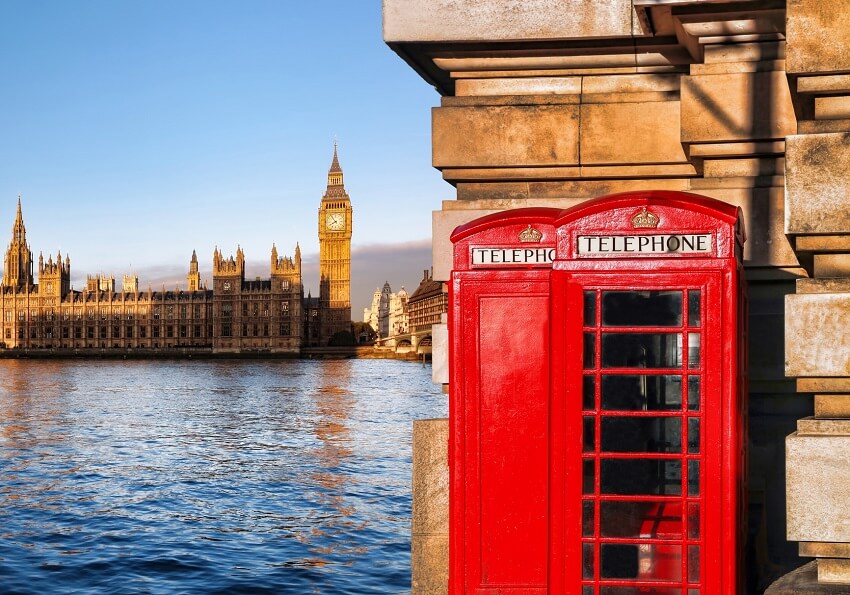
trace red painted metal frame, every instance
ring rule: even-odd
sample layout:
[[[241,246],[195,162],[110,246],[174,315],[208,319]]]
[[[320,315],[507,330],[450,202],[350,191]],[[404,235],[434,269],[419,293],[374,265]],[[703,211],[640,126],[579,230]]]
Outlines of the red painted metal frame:
[[[740,555],[745,529],[746,302],[741,264],[744,235],[739,208],[704,197],[677,192],[651,191],[607,196],[564,211],[541,208],[512,210],[484,217],[454,230],[454,268],[449,289],[450,371],[450,593],[581,594],[582,498],[582,436],[582,314],[584,289],[701,290],[702,379],[701,480],[701,582],[675,583],[679,593],[690,595],[689,588],[699,588],[701,595],[736,595],[741,589]],[[575,244],[579,234],[642,234],[711,233],[714,239],[710,253],[617,255],[579,254]],[[556,263],[483,268],[473,266],[469,255],[474,247],[519,247],[518,234],[530,225],[544,233],[539,246],[556,247]],[[644,207],[661,218],[657,229],[632,229],[631,218]],[[693,415],[684,410],[675,414],[686,420]],[[679,328],[685,347],[687,327]],[[601,439],[596,418],[597,451]],[[686,428],[681,448],[687,450]],[[635,584],[613,580],[604,584]],[[684,530],[681,545],[689,543]],[[694,458],[683,452],[678,459]]]
[[[451,238],[455,245],[454,269],[449,290],[450,362],[450,423],[449,452],[450,474],[450,593],[510,593],[520,595],[540,595],[547,592],[548,432],[549,302],[551,265],[514,266],[509,269],[489,268],[473,270],[469,256],[473,247],[520,247],[519,234],[530,225],[544,234],[533,246],[554,249],[556,237],[553,222],[560,210],[535,207],[487,216],[457,229]]]
[[[583,454],[581,389],[584,373],[601,374],[601,363],[597,357],[595,370],[583,370],[583,302],[585,290],[671,290],[702,289],[701,391],[701,522],[701,582],[688,584],[687,577],[667,583],[674,592],[689,595],[689,589],[699,589],[700,595],[735,595],[742,591],[741,555],[743,543],[745,495],[746,393],[745,322],[740,256],[744,236],[737,208],[710,199],[670,192],[638,192],[597,199],[562,214],[558,221],[559,250],[552,274],[552,370],[550,452],[563,454],[553,457],[550,469],[550,593],[579,593],[578,584],[595,585],[593,593],[598,594],[600,585],[628,585],[661,588],[666,584],[624,580],[599,581],[598,546],[595,579],[582,581],[582,459],[598,460]],[[636,233],[627,222],[644,207],[661,218],[658,228],[637,233],[713,233],[716,240],[711,255],[636,255],[626,258],[587,257],[576,253],[577,235]],[[687,424],[683,427],[682,454],[667,458],[687,459]],[[671,328],[642,328],[619,330],[671,332]],[[599,422],[597,414],[595,456],[599,457]],[[683,393],[681,417],[690,417]],[[596,462],[596,494],[599,490],[599,466]],[[682,486],[682,502],[688,501],[686,485]],[[598,504],[594,534],[599,535]],[[695,372],[685,367],[678,372],[686,375]],[[682,545],[690,544],[685,528]],[[687,510],[682,511],[682,523],[687,524]],[[665,458],[658,455],[646,455],[648,459]],[[652,369],[652,373],[665,373],[665,369]],[[655,495],[644,500],[664,500]],[[674,331],[687,333],[686,326]],[[624,370],[604,370],[615,374]]]

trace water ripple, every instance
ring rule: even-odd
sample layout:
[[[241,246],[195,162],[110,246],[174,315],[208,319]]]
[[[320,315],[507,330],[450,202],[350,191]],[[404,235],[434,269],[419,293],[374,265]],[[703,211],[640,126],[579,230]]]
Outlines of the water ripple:
[[[353,593],[401,593],[409,591],[410,441],[412,419],[445,416],[447,400],[429,381],[430,369],[412,363],[372,360],[252,362],[52,362],[0,360],[0,593]]]

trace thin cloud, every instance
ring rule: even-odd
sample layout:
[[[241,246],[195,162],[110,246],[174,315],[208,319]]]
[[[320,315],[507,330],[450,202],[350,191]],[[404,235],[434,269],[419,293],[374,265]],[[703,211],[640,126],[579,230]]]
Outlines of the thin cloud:
[[[425,272],[431,269],[431,244],[430,239],[392,244],[366,244],[352,247],[351,285],[352,319],[361,320],[364,307],[370,307],[373,293],[387,282],[395,293],[404,287],[411,295],[423,278]],[[170,289],[177,287],[185,289],[187,284],[188,262],[181,265],[158,265],[134,268],[132,272],[139,277],[139,289],[144,290],[150,287],[156,290],[163,288]],[[305,294],[318,295],[319,277],[319,253],[302,254],[302,276]],[[246,279],[264,278],[269,278],[269,260],[246,260]],[[211,288],[212,284],[212,269],[200,262],[201,279]],[[86,284],[86,277],[73,276],[72,283],[75,289],[83,289]],[[123,272],[115,274],[116,289],[121,290]]]

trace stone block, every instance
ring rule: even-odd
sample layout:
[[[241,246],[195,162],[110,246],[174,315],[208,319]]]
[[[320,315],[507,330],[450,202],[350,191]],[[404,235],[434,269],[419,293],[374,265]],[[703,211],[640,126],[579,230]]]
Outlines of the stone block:
[[[836,395],[821,394],[814,396],[815,417],[820,418],[850,418],[850,394]],[[850,550],[846,557],[850,558]]]
[[[581,93],[582,81],[580,77],[518,77],[514,78],[498,78],[464,79],[456,80],[455,93],[460,96],[497,96],[553,94],[560,95],[574,95],[578,98]]]
[[[850,544],[846,543],[805,542],[798,543],[800,557],[815,557],[838,558],[850,558]]]
[[[850,70],[850,3],[842,1],[806,0],[788,0],[786,4],[786,66],[789,73],[837,72]]]
[[[432,382],[436,384],[449,384],[449,341],[447,324],[443,323],[441,324],[433,324],[431,328],[432,340]]]
[[[413,429],[413,480],[412,535],[433,534],[448,534],[449,499],[448,441],[448,420],[444,419],[414,420]]]
[[[631,37],[633,29],[631,0],[607,0],[603,2],[588,2],[584,0],[383,0],[383,33],[385,42],[392,42],[483,41],[487,42],[598,37]]]
[[[850,543],[850,517],[846,514],[850,491],[850,437],[822,435],[816,436],[802,436],[795,433],[786,438],[786,480],[787,536],[790,541],[806,541]]]
[[[816,119],[850,119],[850,97],[844,96],[836,97],[819,97],[815,98],[815,115]]]
[[[777,60],[785,58],[785,41],[770,41],[768,42],[713,44],[707,44],[704,49],[704,60],[705,64],[748,62],[759,62],[767,60]]]
[[[797,425],[797,432],[798,436],[850,436],[850,420],[844,419],[821,419],[813,417],[807,417],[798,420]],[[850,489],[850,484],[847,488]]]
[[[846,559],[829,558],[817,559],[818,575],[818,581],[822,583],[832,583],[848,585],[850,588],[850,560]]]
[[[793,267],[798,266],[798,261],[790,243],[784,234],[785,202],[783,188],[739,188],[699,189],[699,193],[742,207],[747,236],[747,240],[744,246],[744,264],[749,267],[758,266]]]
[[[605,94],[630,94],[635,93],[679,91],[680,85],[680,74],[636,74],[634,75],[604,76],[584,76],[581,81],[581,91],[582,95]]]
[[[581,125],[580,138],[582,166],[609,164],[637,165],[646,164],[689,164],[680,140],[679,124],[680,120],[679,102],[664,102],[581,105]]]
[[[500,208],[492,209],[450,210],[435,211],[432,215],[432,255],[433,279],[441,281],[449,281],[451,277],[451,271],[453,267],[453,246],[450,240],[450,236],[456,227],[482,216],[504,210]]]
[[[850,335],[846,331],[850,318],[850,294],[798,294],[786,296],[785,339],[785,374],[790,377],[850,377]]]
[[[827,254],[815,254],[813,258],[813,269],[815,277],[846,277],[850,276],[850,254],[832,253]]]
[[[449,544],[447,535],[413,535],[411,543],[411,595],[445,595],[448,591]]]
[[[764,593],[764,595],[850,595],[850,586],[818,583],[817,561],[813,561],[776,580]]]
[[[847,174],[850,169],[850,133],[831,133],[829,134],[793,135],[786,138],[786,232],[793,234],[825,234],[850,232],[850,178]]]
[[[797,125],[786,75],[783,71],[686,76],[681,80],[681,140],[687,143],[780,139],[787,135],[796,133]]]
[[[578,139],[579,113],[577,105],[554,105],[547,106],[459,107],[440,107],[433,110],[432,130],[433,164],[438,169],[464,167],[559,166],[578,164]]]
[[[706,178],[746,177],[771,176],[784,173],[784,158],[765,157],[763,158],[743,158],[705,159],[703,167],[703,173]]]

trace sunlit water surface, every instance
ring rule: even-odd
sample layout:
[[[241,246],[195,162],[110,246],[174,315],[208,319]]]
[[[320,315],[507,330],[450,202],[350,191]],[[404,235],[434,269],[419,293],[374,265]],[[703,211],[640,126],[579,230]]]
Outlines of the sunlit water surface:
[[[379,360],[307,361],[108,362],[0,360],[0,593],[402,593],[410,590],[410,509],[411,421],[446,415],[446,399],[430,381],[430,368],[414,363]]]

